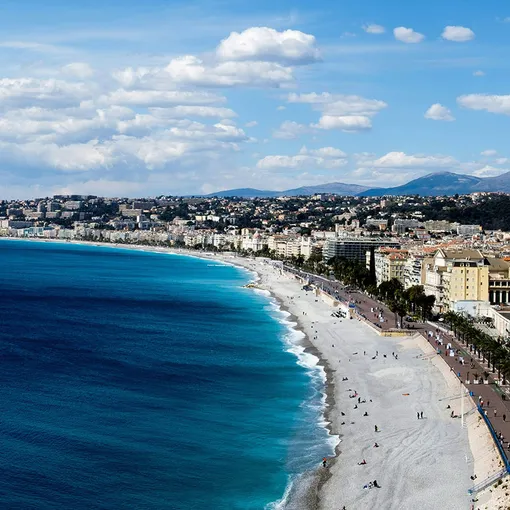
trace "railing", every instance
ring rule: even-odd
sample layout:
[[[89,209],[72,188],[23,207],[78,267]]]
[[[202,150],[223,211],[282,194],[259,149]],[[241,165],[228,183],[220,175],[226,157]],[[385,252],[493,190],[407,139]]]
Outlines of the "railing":
[[[498,472],[484,480],[467,491],[470,494],[475,494],[485,489],[494,483],[508,474],[507,469],[504,469]]]
[[[504,464],[507,472],[510,473],[510,463],[506,453],[491,423],[480,404],[477,404],[478,411],[479,411],[486,424],[497,447]]]

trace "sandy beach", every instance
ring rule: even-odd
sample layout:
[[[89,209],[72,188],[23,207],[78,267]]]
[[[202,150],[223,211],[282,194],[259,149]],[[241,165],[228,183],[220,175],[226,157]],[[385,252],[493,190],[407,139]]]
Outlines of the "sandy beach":
[[[471,398],[464,396],[464,427],[459,418],[452,418],[450,413],[461,414],[461,384],[426,340],[418,334],[407,337],[380,336],[371,328],[358,320],[331,316],[338,309],[320,295],[304,290],[301,282],[262,259],[247,259],[224,254],[195,254],[201,258],[214,259],[248,269],[258,274],[257,287],[269,291],[293,317],[297,327],[306,334],[307,344],[319,358],[327,374],[327,403],[326,416],[331,434],[340,438],[335,457],[329,459],[325,468],[317,458],[318,474],[315,493],[308,497],[310,509],[331,510],[356,510],[360,509],[405,510],[410,508],[450,510],[507,508],[506,482],[496,489],[492,487],[477,495],[475,503],[467,490],[502,468],[498,455],[485,424],[481,421]],[[143,247],[129,247],[146,251],[176,253],[172,250]],[[376,479],[379,487],[363,488]],[[186,255],[195,255],[188,252],[179,252]]]
[[[501,464],[490,435],[475,409],[471,397],[463,397],[465,418],[463,427],[460,418],[452,418],[450,413],[461,414],[461,385],[444,361],[437,357],[431,345],[420,335],[405,337],[381,337],[364,323],[354,319],[332,317],[333,308],[327,299],[303,290],[303,285],[295,278],[265,262],[222,256],[221,260],[245,267],[259,274],[258,287],[269,291],[295,318],[324,364],[328,377],[328,408],[326,412],[331,434],[338,435],[341,441],[337,447],[336,458],[329,460],[326,468],[319,467],[320,482],[314,507],[324,510],[379,508],[390,510],[416,508],[449,510],[507,508],[504,504],[506,484],[479,494],[474,504],[468,491],[478,482],[499,471]],[[376,479],[380,488],[363,488]],[[423,418],[418,419],[417,413],[423,413]],[[471,478],[476,473],[476,482]]]

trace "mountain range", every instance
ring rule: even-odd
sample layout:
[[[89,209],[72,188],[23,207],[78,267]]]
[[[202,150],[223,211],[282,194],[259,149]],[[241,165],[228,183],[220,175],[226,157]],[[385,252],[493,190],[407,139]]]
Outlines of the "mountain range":
[[[335,182],[314,186],[308,186],[282,191],[261,190],[250,188],[233,189],[221,191],[206,196],[211,197],[226,197],[263,198],[285,196],[304,196],[325,193],[349,196],[397,196],[410,195],[433,196],[449,196],[457,194],[468,194],[479,191],[492,192],[503,192],[510,193],[510,172],[494,177],[483,178],[449,172],[437,172],[420,177],[400,186],[388,188],[369,188],[365,186]]]

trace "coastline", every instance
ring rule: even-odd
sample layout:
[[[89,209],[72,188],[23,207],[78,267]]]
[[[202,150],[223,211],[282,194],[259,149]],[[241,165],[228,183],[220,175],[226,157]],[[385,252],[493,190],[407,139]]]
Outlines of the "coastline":
[[[285,296],[285,292],[293,292],[296,297],[302,289],[295,278],[282,274],[272,266],[253,259],[245,259],[218,253],[195,253],[184,250],[128,245],[118,245],[90,242],[75,242],[48,240],[30,240],[41,242],[59,242],[67,244],[79,244],[113,248],[120,248],[159,253],[168,253],[205,259],[242,268],[257,275],[257,287],[268,292],[277,303],[280,309],[290,314],[288,320],[294,324],[293,329],[303,332],[305,336],[301,343],[306,352],[316,357],[325,374],[324,392],[325,396],[324,417],[330,436],[344,437],[340,432],[338,409],[343,403],[339,395],[342,390],[335,375],[339,367],[335,359],[337,352],[331,352],[329,345],[321,341],[323,336],[327,336],[328,328],[319,328],[311,318],[303,319],[300,311],[311,309],[325,319],[334,309],[320,299],[299,303]],[[346,469],[357,471],[348,461],[346,464],[338,442],[335,448],[335,457],[330,461],[327,470],[320,467],[313,473],[312,480],[308,479],[308,491],[305,499],[308,510],[340,508],[339,501],[344,492],[352,492],[353,488],[345,483]],[[449,440],[455,440],[457,446],[468,448],[455,458],[457,463],[464,455],[467,461],[468,454],[474,458],[469,461],[469,468],[463,470],[463,478],[468,474],[477,473],[479,480],[493,471],[497,463],[497,456],[492,455],[491,441],[485,426],[481,427],[475,412],[467,418],[467,430],[455,436],[448,435]],[[369,344],[387,345],[391,344],[391,349],[402,349],[402,359],[406,351],[413,350],[415,360],[421,358],[421,365],[426,360],[427,370],[429,365],[442,375],[443,387],[440,391],[444,394],[451,393],[454,384],[458,385],[458,381],[449,372],[447,365],[441,359],[425,360],[433,349],[423,338],[419,339],[410,337],[394,339],[380,337],[365,325],[357,321],[343,321],[345,327],[355,326],[352,330],[369,340]],[[478,508],[497,508],[495,500],[503,495],[504,491],[497,495],[495,490],[491,489],[480,495]],[[349,449],[356,440],[353,434],[347,433],[344,445]],[[442,506],[446,508],[468,508],[469,497],[466,495],[463,506]],[[438,385],[437,374],[428,374],[428,381]],[[439,416],[439,425],[450,428],[451,423]],[[378,508],[406,508],[397,506],[386,506],[379,501]],[[463,481],[462,487],[474,485],[469,479]],[[438,508],[435,500],[433,506],[422,505],[421,508]],[[316,332],[321,337],[318,341],[313,336]],[[349,503],[347,509],[358,508]],[[371,495],[372,491],[365,491],[364,500],[366,495]],[[345,350],[340,356],[350,355]],[[290,504],[287,508],[297,508]],[[441,497],[448,497],[444,492]]]

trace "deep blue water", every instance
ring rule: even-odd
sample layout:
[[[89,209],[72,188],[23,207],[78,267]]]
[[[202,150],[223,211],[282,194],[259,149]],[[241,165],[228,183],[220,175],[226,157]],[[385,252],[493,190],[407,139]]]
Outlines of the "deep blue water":
[[[236,268],[191,258],[110,248],[0,240],[0,507],[11,509],[261,509],[282,497],[290,477],[316,466],[322,455],[330,453],[325,431],[319,426],[321,377],[300,365],[289,347],[289,329],[281,322],[282,316],[267,297],[241,287],[251,279],[249,274]]]

